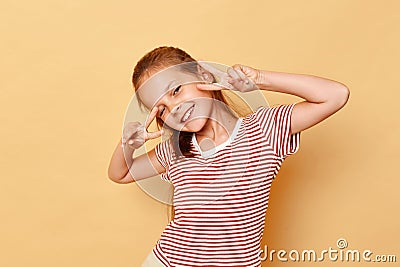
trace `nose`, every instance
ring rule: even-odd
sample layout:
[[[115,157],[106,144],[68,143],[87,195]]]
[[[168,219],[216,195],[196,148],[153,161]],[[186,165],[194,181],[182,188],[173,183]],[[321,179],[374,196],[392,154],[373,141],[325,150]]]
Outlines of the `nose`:
[[[171,114],[175,114],[179,112],[181,108],[181,104],[177,104],[171,111]]]

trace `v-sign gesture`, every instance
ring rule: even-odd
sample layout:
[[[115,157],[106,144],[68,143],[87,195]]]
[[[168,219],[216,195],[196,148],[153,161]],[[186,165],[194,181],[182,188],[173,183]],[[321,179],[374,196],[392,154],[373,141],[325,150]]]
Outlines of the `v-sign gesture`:
[[[232,67],[229,67],[226,72],[218,69],[204,62],[198,61],[198,64],[204,69],[212,74],[216,80],[216,82],[209,84],[198,84],[196,88],[203,90],[215,90],[228,89],[243,92],[248,92],[260,89],[256,84],[258,76],[258,70],[245,66],[237,64]]]
[[[122,146],[128,145],[132,148],[137,149],[141,147],[147,140],[154,139],[159,137],[163,134],[163,130],[158,131],[154,132],[149,132],[148,129],[151,123],[155,118],[158,111],[158,107],[154,107],[149,115],[146,120],[145,125],[143,125],[139,122],[129,122],[125,127],[123,133],[122,142]]]

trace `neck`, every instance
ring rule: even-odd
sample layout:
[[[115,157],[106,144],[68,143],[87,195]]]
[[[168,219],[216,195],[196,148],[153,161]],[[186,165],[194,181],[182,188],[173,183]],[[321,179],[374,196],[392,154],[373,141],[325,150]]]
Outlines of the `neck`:
[[[208,120],[204,126],[200,131],[196,133],[197,139],[203,140],[204,139],[210,139],[213,143],[217,145],[227,140],[231,134],[237,122],[238,118],[224,103],[219,103],[219,101],[215,101],[213,109],[211,114]]]

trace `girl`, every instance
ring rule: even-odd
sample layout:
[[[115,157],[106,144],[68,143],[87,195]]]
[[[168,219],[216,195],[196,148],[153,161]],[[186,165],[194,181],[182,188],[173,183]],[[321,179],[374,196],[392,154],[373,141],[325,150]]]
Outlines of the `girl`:
[[[128,183],[160,174],[161,178],[173,184],[175,217],[167,226],[142,266],[252,266],[261,267],[260,247],[268,204],[270,186],[285,158],[299,150],[300,132],[322,121],[342,108],[348,100],[349,89],[340,82],[309,75],[283,73],[261,70],[241,65],[235,65],[224,74],[207,65],[198,62],[181,49],[170,47],[159,47],[146,54],[136,65],[132,80],[140,104],[152,111],[143,127],[140,123],[128,123],[111,159],[108,174],[111,180],[118,183]],[[239,117],[227,104],[221,89],[229,89],[244,92],[260,89],[291,94],[304,98],[302,102],[272,107],[261,107],[245,117]],[[132,159],[133,152],[150,139],[160,137],[164,131],[171,132],[171,137],[158,144],[153,150]],[[156,132],[148,132],[147,128],[155,118],[161,130]],[[221,85],[209,84],[215,81],[216,76],[222,77]],[[184,63],[190,63],[190,67],[180,67]]]

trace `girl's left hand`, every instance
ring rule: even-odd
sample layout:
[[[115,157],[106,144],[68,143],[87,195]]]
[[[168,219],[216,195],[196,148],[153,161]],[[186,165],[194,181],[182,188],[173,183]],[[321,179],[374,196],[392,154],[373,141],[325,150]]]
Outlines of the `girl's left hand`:
[[[256,84],[259,75],[259,71],[250,67],[242,65],[237,64],[232,67],[229,67],[226,72],[220,70],[208,64],[198,61],[199,65],[209,72],[217,79],[217,83],[205,84],[198,84],[196,88],[203,90],[216,90],[227,89],[234,90],[242,92],[248,92],[260,89]]]

